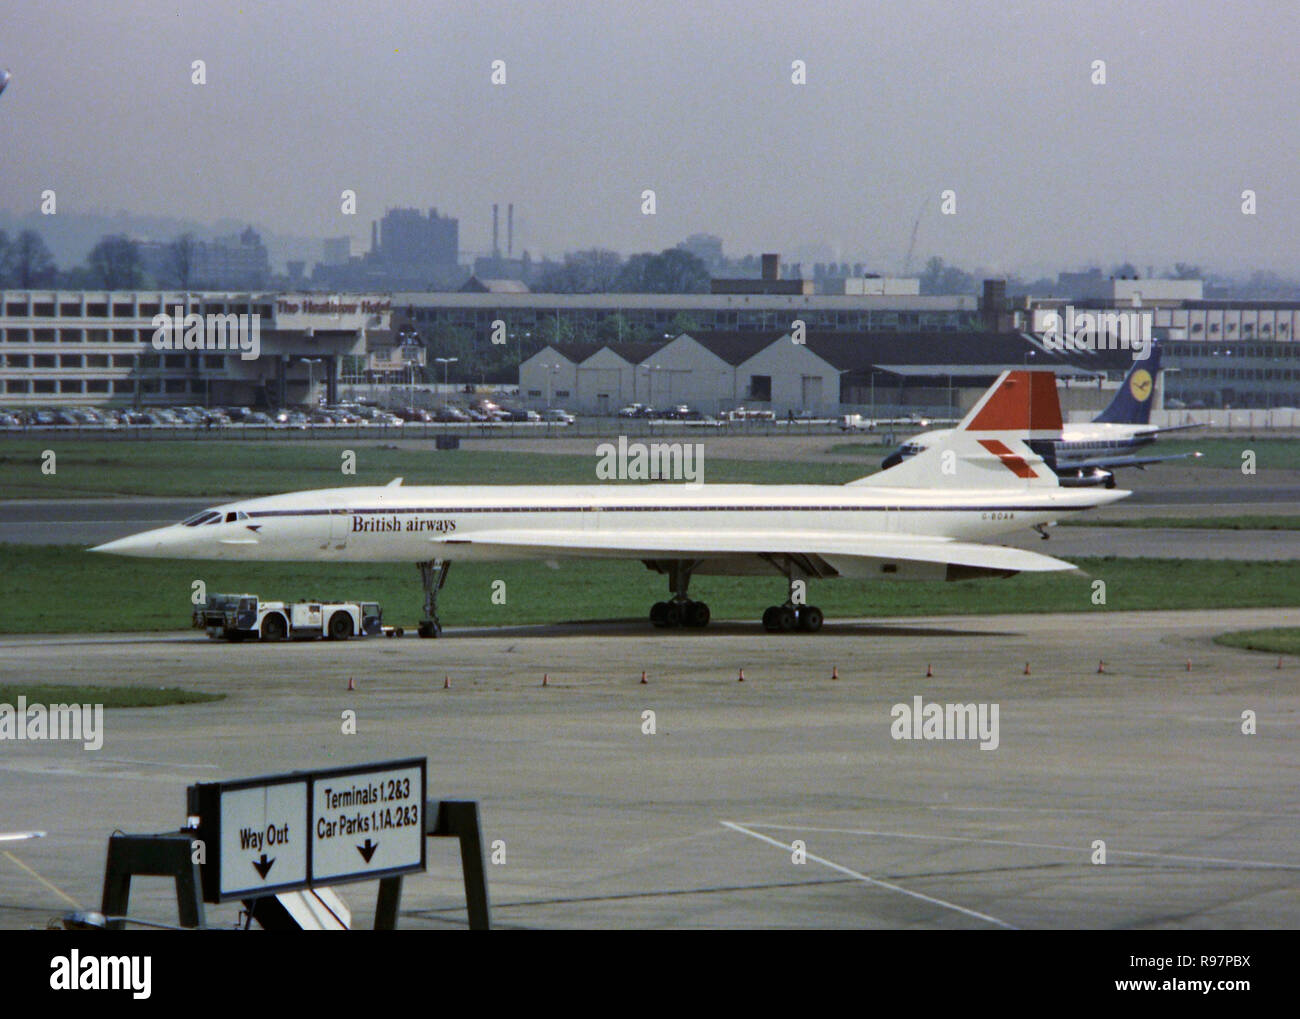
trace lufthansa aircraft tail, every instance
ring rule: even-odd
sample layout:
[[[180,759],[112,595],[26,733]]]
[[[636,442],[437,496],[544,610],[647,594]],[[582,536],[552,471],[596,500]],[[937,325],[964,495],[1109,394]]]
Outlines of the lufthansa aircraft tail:
[[[1010,370],[1004,372],[958,425],[922,452],[880,472],[848,484],[900,488],[975,489],[1058,487],[1057,475],[1029,443],[1045,446],[1061,436],[1062,418],[1055,377],[1050,370]]]
[[[1111,402],[1094,422],[1149,425],[1157,380],[1159,376],[1161,355],[1158,343],[1152,339],[1146,358],[1136,360]]]

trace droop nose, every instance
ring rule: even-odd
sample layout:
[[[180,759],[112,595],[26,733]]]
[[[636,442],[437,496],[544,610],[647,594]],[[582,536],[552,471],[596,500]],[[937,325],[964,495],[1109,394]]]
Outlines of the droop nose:
[[[119,555],[142,557],[161,557],[167,555],[168,551],[179,548],[180,544],[172,528],[161,528],[135,534],[90,548],[89,551]]]

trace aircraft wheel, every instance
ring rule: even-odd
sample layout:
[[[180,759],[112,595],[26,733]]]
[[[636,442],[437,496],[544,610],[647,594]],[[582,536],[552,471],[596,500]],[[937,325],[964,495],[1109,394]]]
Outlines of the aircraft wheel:
[[[779,607],[773,606],[765,610],[762,617],[762,624],[765,630],[769,632],[777,632],[779,628],[776,617],[779,612]]]
[[[419,622],[418,627],[418,636],[421,638],[438,638],[438,627],[432,620],[424,620]]]
[[[684,611],[683,606],[675,602],[665,602],[664,621],[662,625],[666,628],[675,628],[683,625],[684,621]]]
[[[659,628],[663,628],[668,625],[667,620],[668,603],[660,601],[653,604],[650,611],[649,618],[652,625]]]
[[[707,626],[710,620],[710,610],[706,603],[700,602],[691,602],[686,605],[685,620],[685,625],[694,628],[702,628]]]
[[[801,606],[797,612],[799,629],[810,633],[814,633],[820,630],[824,621],[824,615],[818,607],[812,606]]]
[[[793,632],[798,626],[798,618],[794,607],[789,605],[778,606],[774,618],[777,630],[784,633]]]

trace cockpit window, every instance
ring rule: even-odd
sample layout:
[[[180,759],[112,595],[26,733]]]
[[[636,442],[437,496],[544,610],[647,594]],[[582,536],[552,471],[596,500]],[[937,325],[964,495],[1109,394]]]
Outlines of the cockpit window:
[[[226,513],[225,518],[226,523],[233,522],[236,520],[237,516],[236,512],[232,511]]]
[[[210,523],[221,519],[221,514],[210,510],[205,510],[183,521],[181,525],[192,527]]]

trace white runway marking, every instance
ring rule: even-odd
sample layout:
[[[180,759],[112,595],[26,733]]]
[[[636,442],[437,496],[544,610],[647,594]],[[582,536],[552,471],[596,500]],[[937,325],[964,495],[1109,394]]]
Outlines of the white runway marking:
[[[865,875],[823,857],[807,852],[806,858],[841,873],[873,886],[900,893],[925,902],[958,912],[967,916],[988,922],[1006,929],[1017,929],[1012,925],[989,915]],[[746,827],[729,821],[720,821],[722,825],[768,843],[789,852],[790,846]]]
[[[752,823],[753,827],[796,831],[870,836],[876,837],[936,841],[963,842],[1024,848],[1035,848],[1059,850],[1075,853],[1087,852],[1087,847],[970,837],[931,835],[905,833],[760,823]],[[1189,862],[1214,863],[1265,869],[1300,869],[1300,864],[1235,859],[1112,849],[1108,843],[1106,851],[1108,855],[1148,857]]]
[[[180,770],[191,769],[215,769],[219,766],[215,764],[180,762],[153,761],[128,759],[96,758],[100,762],[107,763],[140,765],[173,768]]]

